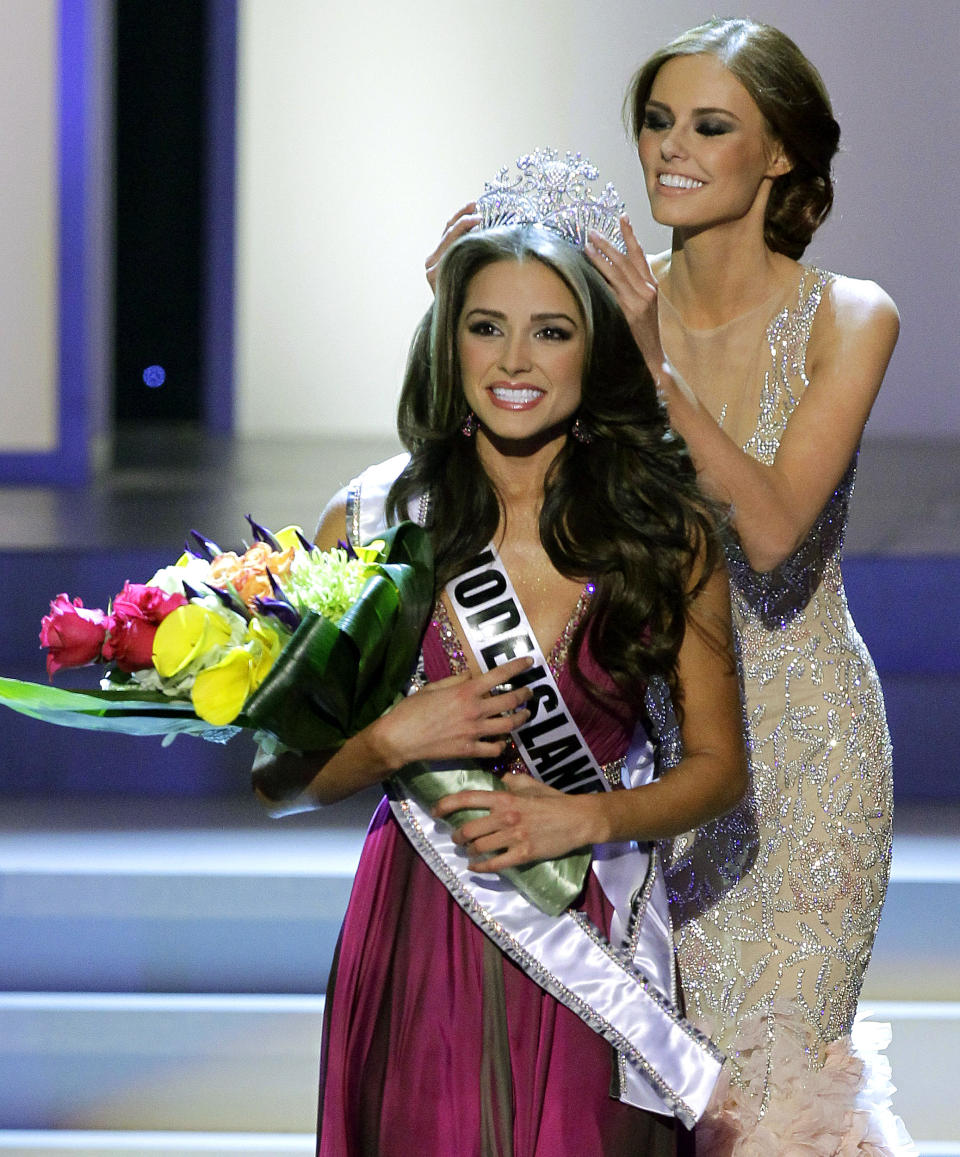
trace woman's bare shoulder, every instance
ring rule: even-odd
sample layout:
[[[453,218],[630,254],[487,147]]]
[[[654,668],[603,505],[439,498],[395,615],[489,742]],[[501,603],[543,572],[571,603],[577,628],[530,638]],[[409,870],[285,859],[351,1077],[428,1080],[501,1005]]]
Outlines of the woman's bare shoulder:
[[[827,313],[837,325],[858,327],[866,325],[888,326],[892,323],[899,324],[899,313],[891,296],[878,284],[871,280],[854,278],[836,274],[831,276],[825,288],[824,300],[828,307]]]
[[[347,533],[347,513],[348,487],[344,487],[336,493],[326,505],[319,519],[314,539],[315,544],[322,549],[331,549],[337,545],[338,541],[345,540]]]
[[[808,366],[815,375],[825,368],[828,372],[841,367],[845,381],[858,376],[854,368],[859,366],[869,391],[876,392],[899,336],[900,320],[898,309],[890,296],[874,281],[834,275],[827,283],[811,329],[807,355]]]

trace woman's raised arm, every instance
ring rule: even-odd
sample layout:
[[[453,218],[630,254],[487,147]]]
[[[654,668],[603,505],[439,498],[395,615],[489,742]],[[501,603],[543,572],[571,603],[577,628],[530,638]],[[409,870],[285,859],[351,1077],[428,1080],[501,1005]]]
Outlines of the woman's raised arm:
[[[614,291],[667,406],[672,425],[688,443],[703,487],[719,500],[732,506],[732,519],[749,562],[756,571],[769,571],[788,558],[804,539],[843,475],[856,449],[897,340],[900,321],[893,301],[874,283],[838,277],[829,283],[813,324],[807,354],[806,375],[809,383],[788,422],[773,464],[765,465],[746,453],[724,433],[669,362],[661,346],[657,318],[657,283],[627,221],[622,226],[628,249],[625,257],[594,233],[588,253]]]

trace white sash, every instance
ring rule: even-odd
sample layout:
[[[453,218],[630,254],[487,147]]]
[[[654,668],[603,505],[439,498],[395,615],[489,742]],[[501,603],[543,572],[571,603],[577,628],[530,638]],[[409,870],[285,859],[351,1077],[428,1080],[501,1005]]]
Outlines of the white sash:
[[[531,719],[511,735],[531,775],[560,790],[573,793],[605,791],[611,788],[566,705],[496,548],[492,544],[467,564],[463,572],[447,584],[445,591],[460,623],[465,639],[483,672],[525,655],[532,657],[533,667],[510,683],[513,687],[528,686],[532,695],[525,705],[531,712]]]
[[[390,800],[395,817],[419,854],[470,918],[532,979],[607,1039],[618,1052],[619,1099],[643,1109],[675,1115],[690,1128],[706,1108],[724,1058],[717,1048],[678,1014],[672,936],[665,886],[655,847],[632,843],[595,846],[592,868],[614,910],[608,939],[581,912],[569,911],[555,917],[547,916],[496,875],[469,872],[465,851],[453,843],[449,825],[434,819],[412,798],[399,796]],[[571,754],[559,764],[575,770],[560,779],[573,790],[584,790],[585,776],[590,775],[590,790],[609,787],[562,701],[545,660],[539,655],[548,679],[536,682],[544,688],[545,720],[561,714],[570,722],[549,730],[550,742],[565,737],[555,752]],[[403,455],[365,471],[351,486],[348,502],[348,530],[360,542],[373,537],[384,525],[383,504],[389,486],[407,461]],[[467,612],[477,614],[476,627],[494,631],[518,619],[512,634],[530,638],[529,654],[540,650],[497,555],[479,557],[484,571],[498,564],[507,583],[499,599],[470,608],[469,599],[482,588],[466,586]],[[637,730],[624,774],[626,786],[637,786],[653,778],[652,748],[642,729]],[[481,642],[480,664],[491,667],[510,660],[510,647]],[[513,600],[503,613],[484,617],[482,611],[502,602],[508,589]],[[552,765],[541,752],[543,779],[548,782]],[[531,735],[527,750],[540,748],[542,732]],[[569,744],[580,740],[592,766],[581,763],[583,753]],[[487,664],[482,653],[483,645],[490,647]]]

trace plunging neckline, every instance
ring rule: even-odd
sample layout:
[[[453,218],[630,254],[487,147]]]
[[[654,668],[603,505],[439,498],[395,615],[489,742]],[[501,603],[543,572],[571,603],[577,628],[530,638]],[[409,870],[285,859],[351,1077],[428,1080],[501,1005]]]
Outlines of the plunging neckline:
[[[465,673],[470,670],[455,618],[439,598],[435,605],[432,621],[448,664],[451,676]],[[584,586],[567,623],[546,657],[548,666],[558,685],[568,663],[570,642],[588,607],[595,589],[593,583],[588,582]],[[496,774],[519,773],[530,775],[530,770],[520,755],[511,736],[501,756],[494,762],[493,770]],[[612,760],[598,765],[613,790],[623,788],[622,774],[626,761],[626,755],[620,755]]]
[[[438,598],[435,605],[433,619],[438,629],[441,644],[449,662],[452,675],[465,673],[470,669],[460,632],[460,625],[455,614],[448,609],[442,598]],[[547,663],[555,679],[559,678],[567,663],[570,643],[592,597],[595,588],[593,582],[587,582],[583,587],[569,618],[550,650],[546,655]],[[537,638],[537,645],[542,647]]]

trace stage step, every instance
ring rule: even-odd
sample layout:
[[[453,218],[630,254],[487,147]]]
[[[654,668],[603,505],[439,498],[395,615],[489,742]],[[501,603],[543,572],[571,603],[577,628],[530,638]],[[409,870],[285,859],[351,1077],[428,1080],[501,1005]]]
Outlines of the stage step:
[[[956,1059],[960,1045],[960,1002],[938,1002],[908,1001],[886,1002],[869,1000],[861,1002],[861,1013],[874,1021],[890,1023],[892,1030],[892,1039],[886,1053],[891,1065],[896,1092],[893,1098],[894,1111],[901,1116],[911,1136],[960,1148],[960,1114],[958,1110],[956,1090]]]
[[[0,1131],[0,1153],[20,1155],[24,1157],[197,1157],[284,1157],[288,1154],[306,1157],[315,1151],[314,1135],[276,1134],[259,1136],[248,1134],[135,1133],[32,1131]],[[918,1143],[919,1157],[960,1157],[960,1143],[922,1142]]]
[[[7,1129],[38,1129],[59,1126],[65,1130],[154,1131],[176,1126],[199,1133],[245,1130],[256,1135],[292,1130],[307,1133],[313,1128],[323,998],[142,995],[8,994],[0,998],[0,1122]],[[873,1020],[891,1023],[894,1037],[888,1051],[897,1089],[893,1105],[913,1135],[947,1145],[960,1139],[954,1084],[955,1059],[960,1051],[960,1002],[871,1002],[864,1009]]]
[[[274,1134],[170,1132],[23,1130],[0,1130],[0,1153],[21,1155],[25,1157],[201,1157],[285,1157],[289,1155],[307,1157],[315,1152],[315,1134]]]
[[[5,882],[0,894],[0,989],[20,991],[322,993],[361,849],[364,829],[285,828],[280,821],[272,826],[228,831],[214,829],[112,832],[0,833],[0,871]]]
[[[864,1002],[917,999],[952,1002],[960,999],[960,837],[960,811],[956,808],[925,809],[905,807],[898,809],[891,880],[871,961],[866,974],[862,996]]]
[[[0,1124],[7,1128],[36,1129],[57,1125],[65,1129],[162,1130],[174,1124],[192,1131],[247,1130],[254,1133],[311,1130],[315,1111],[317,1069],[323,997],[49,993],[0,995]],[[862,1010],[874,1020],[892,1024],[893,1039],[888,1052],[898,1090],[893,1102],[912,1134],[947,1143],[960,1136],[954,1087],[955,1059],[960,1051],[960,1002],[867,1002]]]
[[[315,1124],[323,997],[133,994],[11,993],[0,995],[0,1127],[24,1129],[168,1130],[172,1126],[191,1131],[310,1132]]]
[[[272,822],[253,803],[199,806],[181,801],[139,815],[164,826],[95,830],[93,808],[65,807],[57,822],[80,827],[42,830],[44,812],[13,809],[0,829],[0,939],[0,989],[9,991],[320,993],[324,988],[369,816],[378,798],[374,792],[357,801],[310,815]],[[960,1000],[960,840],[934,830],[924,834],[914,829],[933,820],[903,808],[903,833],[898,826],[891,884],[863,994],[867,1000]],[[960,823],[956,810],[939,810],[944,824]]]
[[[0,986],[11,991],[0,997],[0,1152],[17,1152],[9,1130],[65,1130],[63,1140],[101,1129],[122,1154],[125,1130],[146,1131],[162,1146],[172,1125],[191,1133],[171,1140],[196,1147],[141,1152],[203,1152],[206,1141],[257,1145],[266,1133],[309,1135],[314,1123],[323,987],[369,814],[377,800],[375,792],[342,808],[273,822],[253,804],[166,802],[146,809],[141,801],[21,805],[0,819]],[[956,811],[901,810],[888,902],[864,991],[864,1006],[893,1025],[892,1061],[897,1108],[913,1135],[947,1145],[960,1138],[960,1108],[952,1086],[960,1042],[960,846]]]

